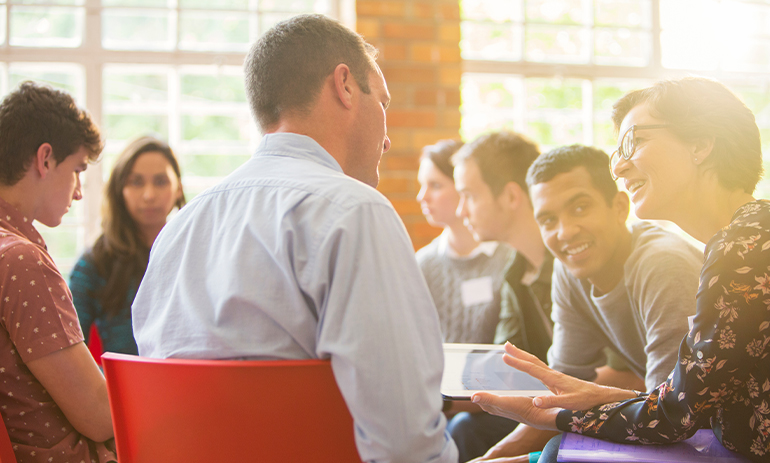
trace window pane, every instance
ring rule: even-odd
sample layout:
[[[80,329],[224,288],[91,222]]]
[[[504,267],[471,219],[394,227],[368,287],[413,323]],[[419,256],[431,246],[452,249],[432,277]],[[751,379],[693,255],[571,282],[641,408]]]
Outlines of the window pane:
[[[587,29],[575,26],[550,26],[528,25],[526,29],[525,41],[526,53],[526,58],[531,61],[542,62],[584,63],[588,61],[588,50]]]
[[[582,81],[571,79],[564,80],[534,78],[526,80],[527,134],[533,138],[546,149],[556,146],[583,142],[582,113]]]
[[[0,24],[6,24],[6,15],[7,11],[5,7],[0,7]],[[0,27],[0,44],[4,44],[6,40],[6,35],[7,27]]]
[[[112,103],[129,102],[136,104],[140,103],[155,102],[166,104],[168,99],[168,75],[164,72],[153,73],[149,72],[145,73],[130,72],[109,66],[105,68],[103,79],[104,104]]]
[[[598,147],[605,150],[609,154],[614,150],[617,144],[617,139],[611,119],[612,108],[615,102],[627,93],[633,90],[644,88],[650,85],[650,82],[642,81],[623,81],[605,80],[598,80],[593,83],[593,101],[594,139],[593,144]]]
[[[619,26],[635,28],[651,28],[651,8],[649,0],[594,0],[595,9],[594,14],[594,24],[598,26]]]
[[[662,65],[667,68],[676,69],[709,70],[716,70],[718,62],[716,52],[719,48],[720,38],[716,35],[696,34],[692,36],[684,31],[663,31],[661,35]]]
[[[175,44],[174,36],[171,24],[172,16],[170,12],[157,10],[131,10],[107,9],[102,12],[102,45],[108,49],[160,50],[173,49]]]
[[[760,40],[746,38],[741,45],[727,50],[722,59],[722,68],[727,71],[748,72],[770,72],[770,39]]]
[[[302,13],[308,13],[312,12],[321,13],[327,13],[331,11],[331,5],[330,0],[261,0],[259,3],[259,7],[261,11],[268,11]]]
[[[247,141],[249,137],[249,119],[247,115],[244,117],[235,117],[215,115],[181,115],[182,136],[184,140],[242,140]]]
[[[47,84],[53,87],[67,92],[74,97],[77,103],[82,105],[84,74],[82,66],[69,64],[41,63],[12,63],[9,67],[9,87],[12,91],[19,84],[24,81],[30,80]]]
[[[181,11],[180,16],[180,39],[179,48],[183,49],[206,50],[220,50],[247,51],[250,43],[249,30],[249,17],[241,13],[205,12],[196,11],[192,12]]]
[[[711,0],[660,0],[662,34],[661,35],[662,63],[664,67],[675,69],[711,70],[716,69],[718,62],[718,55],[721,48],[722,34],[715,34],[714,30],[722,30],[720,22],[718,4]]]
[[[181,168],[185,175],[200,176],[208,176],[223,177],[230,174],[234,170],[248,160],[251,156],[247,154],[239,155],[201,154],[200,155],[186,155],[181,162]]]
[[[522,78],[497,74],[477,74],[467,73],[463,75],[461,88],[462,98],[462,108],[461,135],[464,140],[470,140],[484,132],[506,128],[514,130],[516,108],[521,106],[518,96],[522,91]]]
[[[259,15],[259,34],[261,35],[272,27],[279,22],[290,18],[296,14],[294,13],[263,13]]]
[[[461,0],[460,5],[462,19],[469,19],[485,20],[490,19],[497,21],[507,21],[522,22],[522,7],[521,0]]]
[[[243,10],[248,9],[249,4],[249,0],[217,0],[215,3],[210,0],[179,0],[179,6],[182,8],[203,8],[226,9],[241,9]]]
[[[53,7],[28,7],[16,6],[11,9],[10,27],[11,31],[10,44],[19,46],[67,48],[79,47],[82,43],[83,25],[85,10],[81,8]]]
[[[584,24],[586,16],[582,0],[527,0],[526,5],[526,15],[527,21],[548,23],[555,24]]]
[[[21,4],[32,5],[36,4],[55,5],[83,5],[85,0],[11,0],[10,3],[13,4]],[[0,2],[0,4],[4,4],[7,2],[4,0]]]
[[[463,59],[469,59],[516,61],[521,60],[521,26],[510,23],[502,23],[463,21],[461,25],[462,37],[460,44]]]
[[[149,7],[168,8],[173,7],[173,0],[101,0],[102,6],[120,6],[143,7]]]
[[[748,85],[744,83],[739,83],[735,84],[727,83],[728,87],[732,90],[743,100],[746,105],[754,114],[756,122],[760,130],[760,135],[762,143],[762,149],[765,159],[764,167],[765,171],[764,179],[760,181],[754,197],[766,198],[770,198],[770,180],[767,173],[770,172],[770,86],[764,84]]]
[[[247,103],[242,75],[206,75],[184,74],[180,76],[181,92],[181,98],[183,102],[196,102],[205,103],[230,102]]]
[[[582,107],[582,82],[575,80],[566,80],[533,78],[526,81],[527,101],[527,109],[531,111],[543,109],[571,109],[580,110]]]
[[[166,140],[168,139],[168,117],[163,115],[109,114],[104,116],[103,126],[106,137],[117,140],[127,140],[144,134],[153,133]]]
[[[730,0],[723,0],[721,7],[720,18],[728,31],[738,33],[742,35],[763,35],[767,37],[770,33],[767,26],[770,25],[770,2],[765,2],[764,5],[751,2]]]
[[[594,61],[597,64],[619,66],[636,66],[640,67],[648,65],[650,54],[651,33],[635,31],[625,28],[619,29],[597,28],[594,33],[595,40]]]

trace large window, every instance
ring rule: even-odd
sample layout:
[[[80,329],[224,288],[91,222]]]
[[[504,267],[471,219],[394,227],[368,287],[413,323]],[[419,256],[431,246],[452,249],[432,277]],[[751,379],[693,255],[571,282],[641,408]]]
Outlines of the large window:
[[[185,192],[188,199],[228,174],[247,159],[260,138],[250,115],[243,87],[242,62],[249,45],[275,23],[298,13],[315,12],[335,17],[352,26],[354,0],[0,0],[0,94],[5,95],[24,79],[43,82],[70,92],[81,105],[85,105],[99,124],[107,143],[101,162],[88,168],[84,183],[85,199],[74,204],[60,226],[52,230],[37,223],[59,268],[67,275],[83,250],[99,235],[103,187],[116,157],[131,138],[146,134],[154,134],[167,140],[180,158]]]
[[[510,128],[529,135],[545,149],[571,143],[592,144],[611,152],[617,143],[609,116],[613,102],[629,90],[643,87],[657,80],[688,75],[701,75],[717,78],[741,96],[754,113],[761,131],[767,171],[770,171],[770,16],[769,0],[461,0],[462,24],[461,48],[465,67],[462,86],[462,136],[467,140],[489,130]],[[770,198],[770,181],[764,179],[757,192],[760,197]]]

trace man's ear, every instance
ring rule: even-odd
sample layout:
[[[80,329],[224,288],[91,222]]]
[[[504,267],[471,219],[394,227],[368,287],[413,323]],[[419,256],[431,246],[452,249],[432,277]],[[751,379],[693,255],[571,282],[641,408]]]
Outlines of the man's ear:
[[[340,63],[342,64],[337,65],[333,73],[333,79],[337,97],[345,108],[350,109],[352,108],[353,91],[354,79],[348,65]]]
[[[705,159],[710,155],[713,150],[715,139],[714,137],[702,137],[698,138],[694,141],[693,156],[693,162],[697,165],[702,164]]]
[[[37,171],[41,178],[45,178],[48,173],[55,167],[56,163],[53,153],[53,149],[49,143],[43,143],[38,147],[33,164],[33,168]]]
[[[628,218],[630,211],[630,207],[628,195],[623,191],[618,191],[613,200],[613,206],[617,211],[617,215],[619,223],[625,224]]]
[[[524,203],[529,204],[529,198],[527,194],[518,183],[511,181],[504,185],[503,189],[498,197],[498,199],[502,205],[511,209],[515,209],[519,207]]]

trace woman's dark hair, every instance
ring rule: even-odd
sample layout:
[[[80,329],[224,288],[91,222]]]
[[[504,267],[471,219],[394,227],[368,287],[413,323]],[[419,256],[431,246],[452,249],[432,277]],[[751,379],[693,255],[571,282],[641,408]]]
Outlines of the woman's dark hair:
[[[614,104],[612,117],[616,132],[628,113],[636,106],[646,103],[650,106],[652,115],[671,124],[670,130],[682,139],[689,141],[700,138],[711,138],[715,139],[713,149],[702,165],[715,171],[720,184],[730,190],[742,189],[747,193],[752,194],[763,173],[760,134],[753,114],[737,96],[721,83],[706,78],[688,77],[677,80],[661,81],[648,88],[629,92]]]
[[[432,145],[425,146],[422,150],[420,158],[422,160],[426,159],[431,161],[442,173],[453,180],[453,172],[454,168],[450,160],[452,155],[456,152],[463,146],[463,142],[459,140],[445,139],[439,141]]]
[[[91,257],[100,276],[105,279],[106,284],[100,294],[94,294],[100,301],[107,316],[116,316],[124,307],[129,286],[134,282],[138,285],[143,277],[149,260],[149,250],[127,208],[123,194],[123,190],[136,162],[140,155],[149,152],[160,152],[169,163],[181,184],[181,173],[177,159],[168,144],[152,136],[145,136],[131,141],[118,158],[106,186],[102,225],[103,233],[96,241],[90,253]],[[186,202],[183,193],[174,205],[180,209]]]

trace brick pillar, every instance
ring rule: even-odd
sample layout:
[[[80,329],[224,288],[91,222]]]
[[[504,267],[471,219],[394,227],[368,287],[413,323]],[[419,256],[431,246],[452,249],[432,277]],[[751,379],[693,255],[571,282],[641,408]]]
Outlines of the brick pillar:
[[[420,188],[416,179],[421,147],[444,138],[459,138],[460,118],[460,87],[461,74],[459,0],[356,0],[357,16],[357,31],[380,51],[378,62],[385,76],[392,98],[387,115],[388,133],[392,143],[390,151],[384,155],[380,167],[380,184],[378,188],[392,203],[406,225],[415,249],[419,249],[439,234],[440,230],[428,225],[415,198]]]

